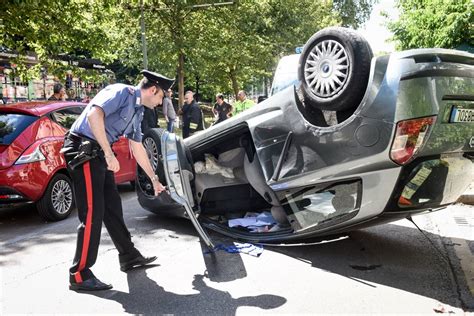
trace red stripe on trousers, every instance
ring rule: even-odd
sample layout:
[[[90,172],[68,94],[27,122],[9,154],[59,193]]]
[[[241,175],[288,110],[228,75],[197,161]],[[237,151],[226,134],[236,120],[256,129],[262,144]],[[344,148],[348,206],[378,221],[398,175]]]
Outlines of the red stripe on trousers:
[[[83,166],[86,188],[87,205],[88,211],[87,209],[86,223],[82,248],[81,260],[79,265],[78,272],[82,271],[86,264],[88,251],[90,240],[92,222],[93,206],[93,196],[91,175],[90,168],[90,162],[86,162]]]
[[[74,274],[74,276],[76,283],[80,283],[83,282],[82,278],[80,274],[80,272],[78,272]]]

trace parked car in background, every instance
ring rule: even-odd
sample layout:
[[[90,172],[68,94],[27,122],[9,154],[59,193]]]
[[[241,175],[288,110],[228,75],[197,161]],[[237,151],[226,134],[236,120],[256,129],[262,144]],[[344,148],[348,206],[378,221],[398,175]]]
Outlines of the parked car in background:
[[[0,107],[0,207],[8,207],[26,203],[36,203],[37,208],[40,216],[49,221],[55,221],[64,219],[70,214],[74,207],[74,200],[71,179],[66,168],[64,157],[60,152],[66,133],[72,124],[85,108],[86,104],[73,102],[25,102]],[[136,174],[136,163],[130,152],[127,139],[121,138],[113,147],[121,166],[120,171],[114,175],[117,183],[134,182]]]
[[[207,246],[213,245],[202,226],[240,240],[264,243],[284,243],[307,242],[319,238],[441,209],[455,202],[474,179],[474,55],[460,51],[441,49],[415,49],[373,58],[371,48],[365,39],[354,31],[342,28],[327,28],[318,32],[309,39],[298,58],[297,69],[290,69],[273,85],[274,93],[267,99],[248,110],[185,140],[163,130],[151,130],[143,140],[159,178],[169,187],[169,192],[155,197],[147,176],[139,169],[137,191],[139,204],[155,214],[181,216],[190,218]]]

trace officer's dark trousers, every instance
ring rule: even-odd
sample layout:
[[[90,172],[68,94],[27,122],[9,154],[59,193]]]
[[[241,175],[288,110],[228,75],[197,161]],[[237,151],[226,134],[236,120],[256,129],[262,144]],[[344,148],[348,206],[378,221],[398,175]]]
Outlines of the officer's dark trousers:
[[[78,228],[77,243],[73,265],[70,269],[70,280],[79,283],[92,277],[93,275],[90,269],[96,261],[100,239],[102,223],[103,222],[119,253],[119,258],[120,262],[129,260],[139,255],[131,240],[131,236],[124,222],[121,200],[115,182],[113,172],[108,170],[104,157],[102,155],[92,159],[70,171],[72,176],[79,219],[81,223]]]

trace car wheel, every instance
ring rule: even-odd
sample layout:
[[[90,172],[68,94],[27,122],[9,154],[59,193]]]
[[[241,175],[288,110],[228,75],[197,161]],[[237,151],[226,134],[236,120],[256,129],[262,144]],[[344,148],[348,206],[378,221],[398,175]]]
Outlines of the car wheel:
[[[164,169],[161,154],[161,138],[165,130],[160,128],[154,128],[148,130],[144,135],[142,141],[147,154],[149,160],[155,173],[159,178],[162,185],[166,186],[166,179],[164,173]],[[149,178],[140,166],[137,165],[137,178],[139,190],[137,190],[137,193],[145,193],[152,196],[154,192],[152,184]]]
[[[37,203],[38,214],[44,219],[48,221],[57,221],[62,220],[68,217],[74,208],[74,204],[72,184],[70,178],[63,174],[59,174],[54,175],[47,188],[44,195]]]
[[[365,39],[350,29],[336,27],[324,29],[316,33],[307,41],[300,58],[298,72],[298,77],[301,83],[300,88],[302,92],[304,103],[321,110],[340,111],[356,109],[360,103],[366,90],[370,71],[370,65],[373,54],[369,45]]]
[[[161,182],[166,178],[164,176],[164,169],[162,164],[161,149],[161,138],[163,134],[166,130],[159,128],[154,128],[147,131],[144,136],[142,142],[145,148],[148,158],[149,159],[153,169],[158,176]]]

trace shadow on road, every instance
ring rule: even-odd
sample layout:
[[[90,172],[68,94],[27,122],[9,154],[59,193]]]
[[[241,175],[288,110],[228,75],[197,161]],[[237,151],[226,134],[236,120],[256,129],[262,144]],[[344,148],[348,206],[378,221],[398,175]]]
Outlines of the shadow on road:
[[[19,206],[6,208],[0,208],[0,267],[10,264],[16,264],[14,257],[9,255],[25,250],[38,244],[42,244],[73,241],[77,238],[77,226],[79,222],[77,218],[77,209],[73,210],[68,218],[64,220],[56,222],[49,222],[43,219],[38,215],[36,207],[33,203]],[[130,184],[122,184],[117,186],[119,193],[133,192],[133,190]],[[101,245],[113,245],[110,240],[102,240]]]
[[[387,224],[352,232],[349,238],[334,242],[312,246],[290,247],[265,247],[267,251],[274,251],[302,261],[310,263],[313,267],[343,276],[368,287],[375,288],[382,286],[387,286],[434,299],[443,303],[466,310],[473,310],[461,300],[460,291],[469,291],[462,272],[453,273],[453,266],[458,265],[458,259],[452,249],[457,246],[447,239],[443,241],[441,236],[425,231],[426,237],[414,227],[404,226],[393,224]],[[207,270],[207,277],[214,282],[229,282],[247,277],[247,271],[240,255],[218,252],[212,256],[202,254]],[[149,218],[156,228],[172,229],[180,239],[198,235],[192,226],[188,221],[179,219],[167,219],[158,216]],[[215,244],[223,243],[228,245],[232,244],[232,239],[208,230],[209,235]],[[202,242],[201,247],[203,253],[208,249]],[[434,251],[433,244],[439,250]]]
[[[244,264],[240,255],[232,254],[221,251],[221,252],[210,254],[204,254],[208,252],[207,246],[200,240],[201,249],[203,253],[203,258],[206,268],[206,276],[213,282],[229,282],[247,277],[247,273]],[[158,216],[152,214],[148,219],[146,225],[142,225],[141,229],[149,231],[150,233],[164,229],[172,232],[169,236],[178,239],[187,239],[194,240],[199,236],[189,220],[181,218],[170,218]],[[233,240],[229,238],[213,232],[206,229],[214,244],[221,244],[232,245]],[[136,225],[132,220],[130,225]]]
[[[453,273],[453,260],[458,260],[452,251],[458,246],[438,235],[424,231],[429,240],[414,227],[388,224],[353,232],[348,239],[337,242],[304,247],[266,247],[265,251],[276,252],[292,258],[306,262],[315,268],[339,275],[370,288],[390,287],[432,299],[469,311],[460,299],[460,292],[470,293],[462,277],[462,273]],[[109,291],[95,295],[121,303],[126,311],[138,314],[177,313],[182,309],[181,313],[193,314],[189,309],[194,307],[198,313],[232,314],[241,306],[253,306],[270,309],[286,303],[286,298],[270,295],[262,295],[251,297],[232,298],[229,294],[209,287],[204,283],[205,278],[213,282],[229,282],[247,277],[248,272],[240,255],[220,252],[213,255],[202,255],[208,272],[196,275],[192,285],[200,294],[180,295],[166,291],[154,281],[147,277],[146,270],[137,270],[128,274],[129,292]],[[62,242],[75,242],[77,220],[49,223],[41,222],[33,207],[18,211],[0,212],[0,267],[16,264],[14,254],[39,244],[52,244]],[[179,238],[185,241],[196,242],[197,233],[189,221],[182,219],[168,219],[153,215],[143,210],[127,218],[127,227],[137,227],[136,233],[154,238],[159,242],[169,238]],[[211,238],[215,243],[232,244],[232,239],[210,232]],[[101,245],[112,245],[110,240],[102,240]],[[35,230],[35,234],[27,235],[29,230]],[[434,251],[430,239],[439,251]],[[201,244],[202,252],[207,249]],[[77,216],[75,211],[71,216]]]
[[[443,242],[441,236],[424,231],[429,240],[416,229],[392,224],[362,230],[352,232],[349,238],[337,242],[305,247],[272,247],[268,249],[311,264],[313,267],[343,276],[368,287],[375,288],[385,286],[432,298],[449,305],[466,310],[470,309],[460,299],[461,287],[465,291],[469,292],[465,282],[458,274],[453,274],[451,261],[459,259],[453,254],[447,255],[456,245],[447,240]]]
[[[238,298],[234,298],[227,292],[221,291],[207,286],[204,280],[204,275],[195,275],[192,284],[194,289],[200,293],[194,294],[181,295],[166,291],[165,289],[147,276],[146,268],[131,271],[128,273],[127,278],[129,289],[129,293],[114,290],[102,292],[90,293],[91,294],[104,299],[116,301],[122,305],[126,313],[147,315],[168,314],[187,314],[191,315],[198,314],[227,315],[234,315],[239,307],[248,306],[257,307],[263,309],[274,309],[286,303],[286,299],[279,296],[264,294],[256,296],[247,296]]]

